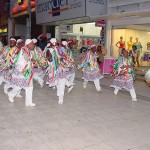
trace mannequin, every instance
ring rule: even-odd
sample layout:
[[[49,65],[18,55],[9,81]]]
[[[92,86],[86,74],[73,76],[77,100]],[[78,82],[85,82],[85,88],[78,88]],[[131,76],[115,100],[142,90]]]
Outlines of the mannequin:
[[[137,37],[136,40],[135,44],[134,44],[137,48],[136,53],[137,51],[137,64],[139,68],[139,62],[140,52],[142,52],[142,46]]]
[[[119,49],[118,52],[119,50],[119,55],[123,54],[122,53],[122,49],[125,48],[125,41],[123,41],[123,37],[121,35],[120,39],[121,40],[117,42],[116,45]]]
[[[132,47],[134,44],[132,40],[133,40],[133,37],[130,37],[130,41],[127,42],[128,47],[128,51],[131,51],[132,49]]]

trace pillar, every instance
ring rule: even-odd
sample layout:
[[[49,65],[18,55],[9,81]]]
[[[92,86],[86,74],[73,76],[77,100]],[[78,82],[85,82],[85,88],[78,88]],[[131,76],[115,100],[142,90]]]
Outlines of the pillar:
[[[105,44],[107,51],[107,55],[108,57],[113,56],[112,45],[112,28],[111,21],[107,20],[106,23],[106,46]]]

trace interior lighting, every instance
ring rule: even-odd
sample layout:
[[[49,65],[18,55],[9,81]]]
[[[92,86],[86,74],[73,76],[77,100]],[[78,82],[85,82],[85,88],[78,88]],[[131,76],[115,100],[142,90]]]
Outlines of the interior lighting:
[[[91,24],[95,24],[95,22],[89,22],[91,23],[86,23],[90,25]]]

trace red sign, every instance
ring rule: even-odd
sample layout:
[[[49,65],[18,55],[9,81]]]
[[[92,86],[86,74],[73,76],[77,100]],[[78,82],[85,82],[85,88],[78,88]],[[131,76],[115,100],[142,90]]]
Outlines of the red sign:
[[[98,22],[97,20],[95,26],[101,27],[105,27],[106,25],[105,21],[98,20]]]

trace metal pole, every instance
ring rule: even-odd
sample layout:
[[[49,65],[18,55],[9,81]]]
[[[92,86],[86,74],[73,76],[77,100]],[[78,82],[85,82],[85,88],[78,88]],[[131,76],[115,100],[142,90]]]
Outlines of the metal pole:
[[[31,0],[28,0],[28,7],[27,12],[28,12],[27,25],[27,38],[30,39],[31,39]]]

